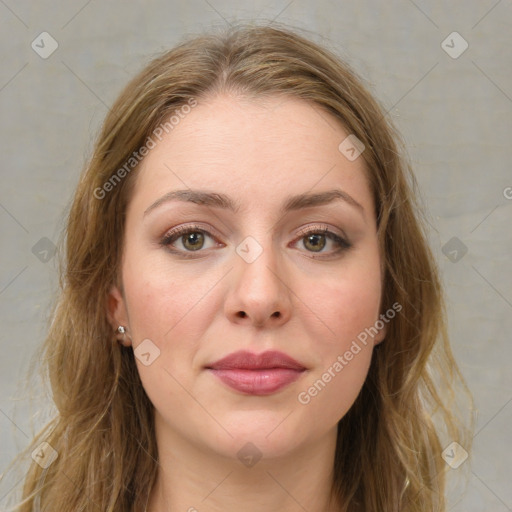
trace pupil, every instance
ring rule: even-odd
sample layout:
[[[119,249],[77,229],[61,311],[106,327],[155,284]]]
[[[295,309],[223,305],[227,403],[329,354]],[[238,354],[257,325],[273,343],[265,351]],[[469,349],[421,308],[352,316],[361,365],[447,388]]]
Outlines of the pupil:
[[[186,241],[185,246],[190,243],[192,245],[191,249],[196,250],[201,247],[202,243],[202,236],[204,236],[200,233],[189,233],[185,238]],[[201,243],[197,244],[198,240]]]
[[[323,248],[325,244],[325,240],[323,239],[323,235],[316,234],[312,235],[309,235],[307,238],[309,244],[313,241],[312,245],[313,247],[315,252],[317,252]],[[320,238],[318,237],[322,237],[322,241],[320,244]]]

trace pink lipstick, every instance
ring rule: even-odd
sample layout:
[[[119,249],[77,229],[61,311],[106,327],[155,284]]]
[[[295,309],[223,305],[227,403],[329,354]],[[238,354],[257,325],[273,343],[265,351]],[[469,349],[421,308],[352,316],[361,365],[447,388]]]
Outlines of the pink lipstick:
[[[237,351],[205,367],[228,386],[235,390],[246,394],[262,396],[271,394],[276,392],[298,379],[306,369],[303,365],[284,353],[276,351],[269,351],[259,354],[246,351]]]

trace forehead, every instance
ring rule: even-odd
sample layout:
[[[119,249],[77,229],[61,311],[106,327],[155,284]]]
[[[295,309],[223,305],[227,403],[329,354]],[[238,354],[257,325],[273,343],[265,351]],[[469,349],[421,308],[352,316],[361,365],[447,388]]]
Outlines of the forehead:
[[[281,203],[281,197],[311,191],[315,192],[340,187],[371,210],[371,200],[363,157],[350,162],[339,150],[339,145],[349,134],[339,121],[316,104],[292,97],[267,97],[261,100],[236,97],[228,94],[202,100],[166,132],[142,162],[137,178],[133,200],[141,200],[141,206],[173,189],[198,188],[225,192],[242,203],[266,204]]]

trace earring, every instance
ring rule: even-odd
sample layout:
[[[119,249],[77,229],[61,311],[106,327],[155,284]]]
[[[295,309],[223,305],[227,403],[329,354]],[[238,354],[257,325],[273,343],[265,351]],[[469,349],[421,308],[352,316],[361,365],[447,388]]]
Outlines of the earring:
[[[120,325],[116,330],[116,334],[121,335],[122,337],[122,339],[118,339],[117,342],[124,345],[126,342],[127,328],[124,326]]]

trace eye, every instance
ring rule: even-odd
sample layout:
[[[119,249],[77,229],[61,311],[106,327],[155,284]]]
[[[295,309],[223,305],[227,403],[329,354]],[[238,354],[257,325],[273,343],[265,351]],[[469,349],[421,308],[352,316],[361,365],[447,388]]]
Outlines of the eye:
[[[309,252],[318,253],[337,254],[352,247],[352,244],[345,239],[326,227],[312,227],[301,231],[299,234],[302,237],[298,239]],[[323,251],[324,248],[327,247],[329,242],[335,247],[334,251]]]
[[[333,256],[352,247],[352,244],[342,237],[325,226],[313,226],[305,229],[300,232],[296,244],[300,241],[307,252],[320,254],[324,257]],[[179,253],[186,257],[192,257],[192,253],[207,249],[215,246],[205,247],[205,243],[208,238],[215,240],[214,236],[207,230],[196,225],[190,225],[188,226],[181,226],[171,231],[164,236],[160,243],[172,252]],[[328,245],[334,246],[334,249],[323,251]],[[179,242],[181,247],[174,245]]]
[[[167,247],[171,246],[174,247],[175,242],[181,242],[182,248],[178,248],[178,252],[197,252],[204,248],[206,238],[208,237],[213,239],[213,235],[206,230],[196,226],[181,226],[165,235],[161,242],[161,244]]]

